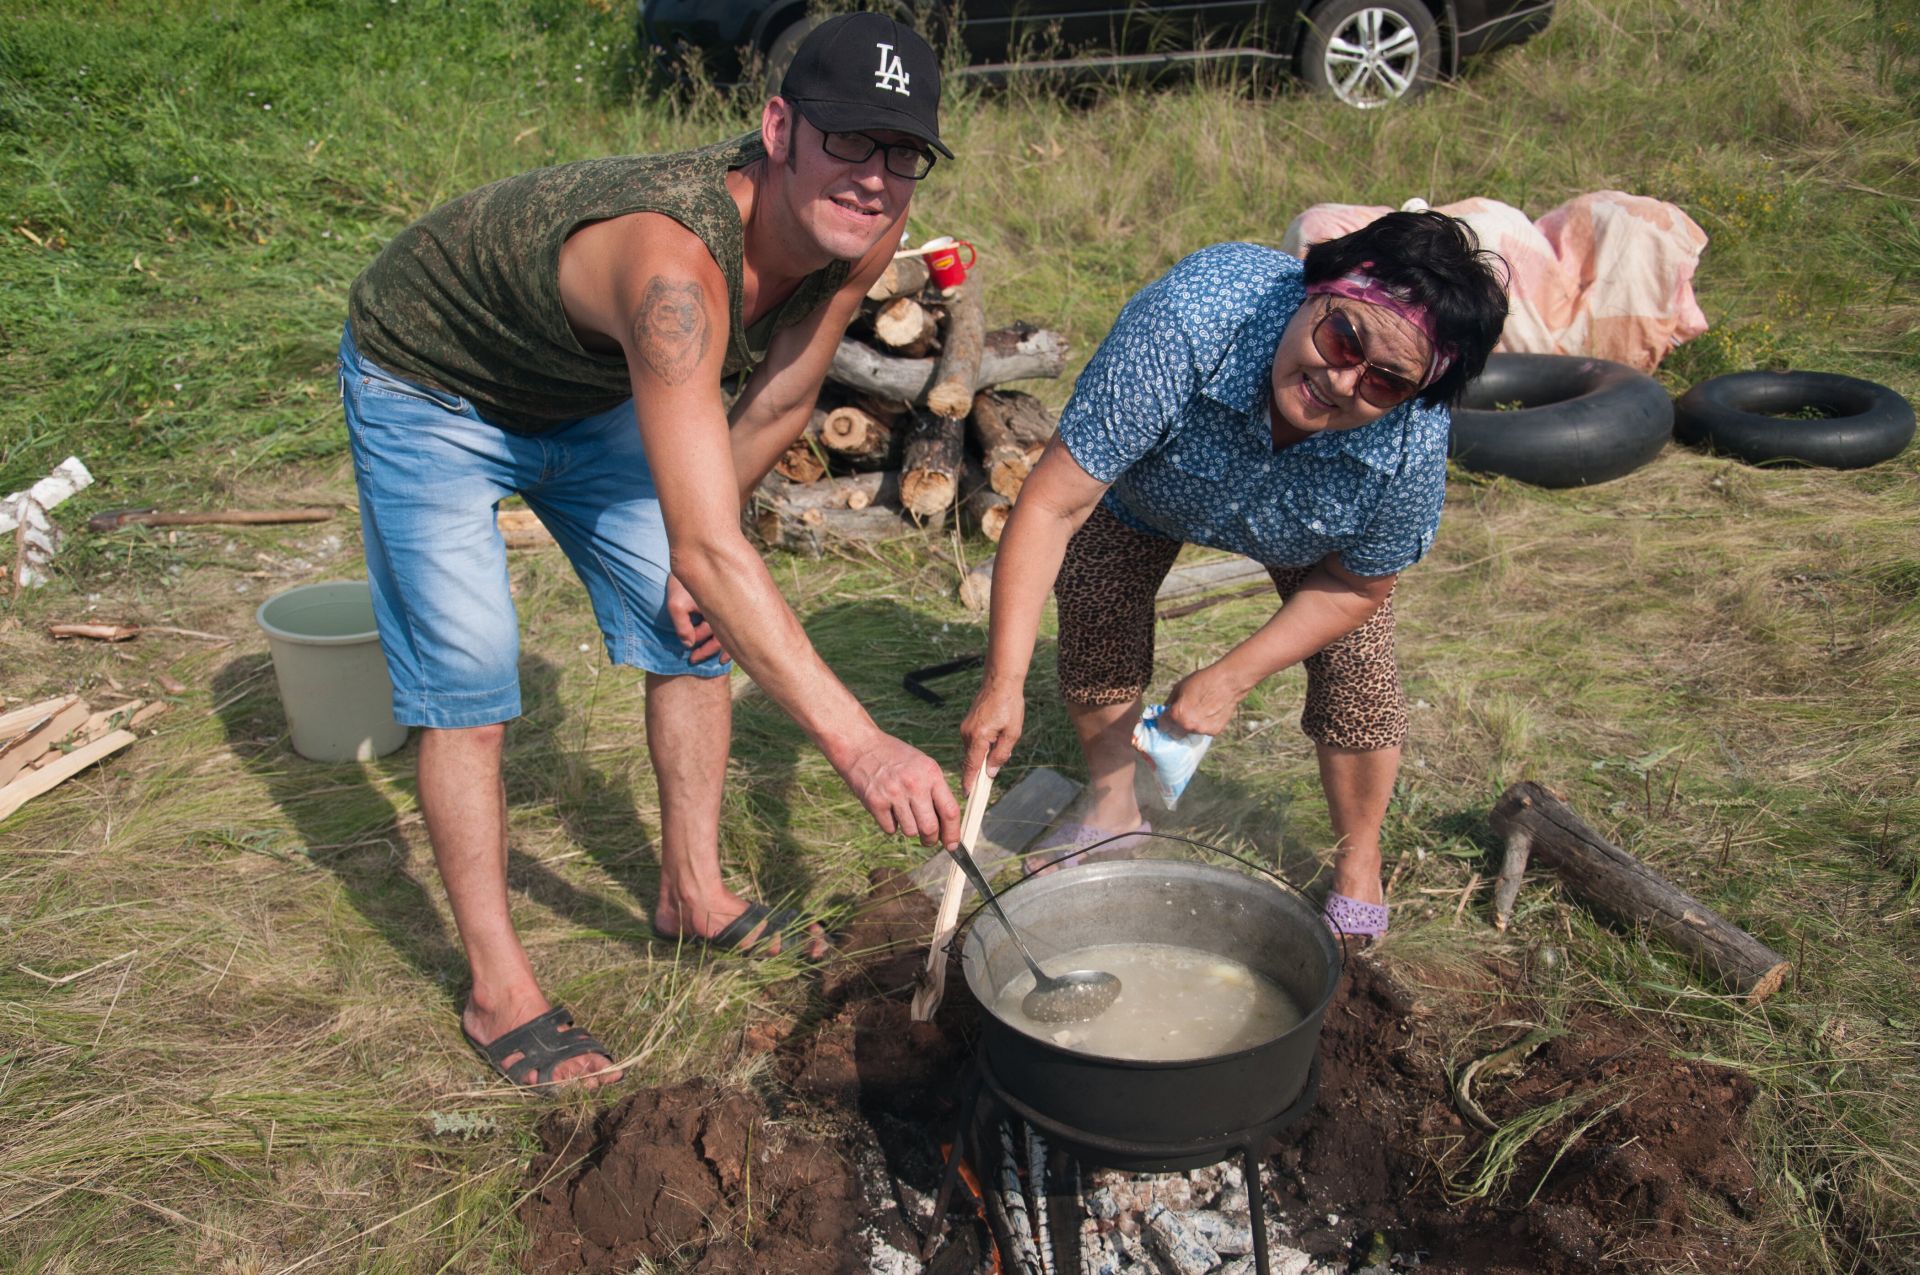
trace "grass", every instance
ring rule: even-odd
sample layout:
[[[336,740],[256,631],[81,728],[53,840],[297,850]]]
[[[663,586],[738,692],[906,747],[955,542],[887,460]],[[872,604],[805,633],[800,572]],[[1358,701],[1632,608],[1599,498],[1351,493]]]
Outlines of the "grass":
[[[187,685],[153,736],[0,826],[0,1266],[22,1271],[510,1270],[521,1242],[512,1213],[542,1104],[489,1087],[454,1028],[463,968],[413,799],[411,749],[368,766],[317,767],[292,757],[251,608],[281,586],[358,571],[356,522],[330,365],[347,286],[389,234],[440,200],[499,175],[583,155],[687,146],[747,125],[748,105],[709,92],[667,101],[637,84],[626,7],[577,2],[25,3],[0,18],[0,493],[78,452],[100,479],[59,514],[71,534],[51,586],[12,600],[0,622],[0,695],[140,688],[163,672]],[[1758,470],[1674,449],[1634,476],[1589,491],[1547,492],[1459,473],[1436,552],[1404,580],[1399,612],[1415,732],[1388,828],[1390,860],[1405,856],[1390,958],[1439,998],[1537,997],[1542,1020],[1598,1004],[1682,1052],[1745,1069],[1762,1087],[1753,1127],[1766,1205],[1743,1225],[1752,1270],[1906,1270],[1920,1234],[1920,1004],[1910,972],[1920,953],[1920,451],[1867,471]],[[1061,327],[1085,356],[1128,294],[1195,246],[1230,237],[1272,242],[1307,204],[1496,196],[1537,215],[1572,194],[1611,186],[1678,201],[1712,236],[1697,287],[1714,328],[1666,361],[1671,387],[1756,365],[1818,368],[1881,380],[1919,399],[1920,29],[1898,4],[1731,5],[1680,0],[1568,0],[1545,35],[1411,109],[1362,114],[1213,77],[1153,91],[950,93],[945,120],[959,158],[921,192],[915,231],[961,233],[980,246],[995,312]],[[602,666],[590,617],[561,560],[515,556],[529,714],[509,736],[515,916],[552,993],[625,1051],[645,1083],[716,1071],[748,1079],[740,1034],[805,1005],[796,967],[684,960],[647,937],[657,811],[636,680]],[[1602,926],[1541,883],[1527,887],[1509,935],[1487,927],[1484,889],[1455,910],[1472,873],[1490,876],[1486,808],[1522,775],[1552,783],[1596,826],[1798,962],[1788,990],[1759,1008],[1722,998],[1657,942]],[[776,557],[773,570],[825,654],[883,722],[953,763],[964,694],[934,710],[896,692],[898,671],[977,650],[979,623],[953,603],[953,545],[941,541],[807,563]],[[871,868],[918,858],[873,830],[790,721],[752,695],[741,701],[723,839],[730,873],[757,892],[844,910]],[[1301,683],[1286,675],[1255,692],[1184,803],[1175,829],[1281,857],[1303,882],[1323,863],[1329,833],[1308,750],[1292,729]],[[85,534],[87,512],[140,505],[340,504],[343,516],[317,528]],[[1165,626],[1163,686],[1252,628],[1262,608],[1237,601]],[[53,645],[41,626],[91,615],[234,634],[230,647],[154,636],[124,647]],[[1077,765],[1043,656],[1019,764]],[[1461,974],[1547,946],[1566,955],[1541,989],[1489,989]]]

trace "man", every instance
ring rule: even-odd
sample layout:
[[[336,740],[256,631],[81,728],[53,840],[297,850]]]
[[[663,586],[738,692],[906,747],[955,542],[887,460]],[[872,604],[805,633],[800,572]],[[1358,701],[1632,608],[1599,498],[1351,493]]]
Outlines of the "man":
[[[662,881],[652,920],[661,936],[771,953],[784,937],[823,950],[819,929],[731,893],[721,879],[717,838],[730,732],[729,654],[802,726],[884,830],[955,845],[960,812],[936,762],[882,731],[820,659],[739,525],[743,501],[804,426],[847,322],[898,244],[914,185],[947,150],[937,136],[938,66],[925,41],[890,19],[864,12],[830,19],[804,41],[757,134],[679,155],[586,160],[493,183],[437,209],[397,237],[354,285],[341,351],[342,383],[378,623],[400,722],[421,727],[417,781],[424,818],[470,965],[473,988],[461,1020],[467,1039],[517,1085],[617,1081],[611,1052],[545,999],[508,917],[502,747],[506,721],[518,715],[517,630],[493,505],[518,492],[559,540],[587,588],[612,661],[645,669],[647,741],[660,789]],[[721,378],[752,368],[730,412],[723,405]]]

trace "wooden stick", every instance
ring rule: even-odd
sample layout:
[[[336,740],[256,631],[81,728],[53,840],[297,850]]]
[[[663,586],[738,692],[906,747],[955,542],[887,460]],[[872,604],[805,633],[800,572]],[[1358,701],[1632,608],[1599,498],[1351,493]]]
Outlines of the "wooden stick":
[[[942,519],[957,499],[964,452],[964,427],[960,417],[939,415],[929,412],[916,412],[902,450],[900,493],[902,507],[922,523]]]
[[[1553,868],[1567,890],[1624,925],[1646,924],[1706,968],[1749,1002],[1757,1003],[1776,991],[1792,966],[1777,953],[1641,863],[1635,856],[1603,839],[1556,796],[1538,783],[1522,780],[1504,793],[1491,812],[1490,825],[1501,837],[1525,836],[1533,858]]]
[[[1503,933],[1507,930],[1512,908],[1522,883],[1531,852],[1531,843],[1525,832],[1517,832],[1507,837],[1503,864],[1496,880],[1494,900],[1496,930]]]
[[[850,337],[841,341],[833,360],[830,377],[847,388],[904,403],[924,403],[938,372],[935,360],[889,357]],[[974,389],[1020,380],[1056,378],[1064,371],[1068,347],[1065,337],[1053,331],[1014,327],[987,333]]]
[[[964,419],[972,410],[976,389],[979,385],[985,338],[985,322],[980,280],[976,270],[949,298],[947,322],[936,380],[927,395],[927,406],[938,415],[956,421]]]
[[[866,300],[874,302],[884,302],[894,298],[916,294],[923,290],[930,280],[930,269],[922,258],[916,256],[894,257],[866,293]]]
[[[136,738],[130,731],[120,730],[64,756],[40,770],[13,779],[0,788],[0,820],[9,817],[30,800],[45,793],[92,764],[136,742]]]
[[[966,888],[965,874],[958,864],[950,860],[925,966],[912,998],[911,1017],[916,1022],[930,1022],[944,995],[947,960],[946,945],[955,931]],[[981,827],[990,799],[992,780],[983,761],[964,808],[960,842],[961,852],[970,855],[978,841]]]
[[[77,701],[77,696],[67,695],[52,698],[11,710],[0,715],[0,749],[16,737],[43,724],[49,718]]]
[[[140,628],[136,626],[78,623],[50,624],[47,629],[48,634],[57,640],[80,638],[116,643],[130,640],[138,636]]]
[[[938,332],[938,323],[933,313],[910,296],[903,296],[888,302],[874,315],[873,328],[875,337],[887,348],[908,357],[921,357],[933,350]]]
[[[263,525],[319,522],[329,520],[335,515],[331,508],[311,507],[264,511],[199,511],[170,513],[153,511],[114,511],[96,515],[89,519],[89,528],[98,531],[106,531],[129,525],[170,526],[213,525]]]

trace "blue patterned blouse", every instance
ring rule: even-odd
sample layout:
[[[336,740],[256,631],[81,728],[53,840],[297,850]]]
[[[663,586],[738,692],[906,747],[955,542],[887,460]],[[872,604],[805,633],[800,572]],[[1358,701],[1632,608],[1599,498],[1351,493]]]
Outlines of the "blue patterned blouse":
[[[1095,479],[1111,484],[1103,503],[1124,523],[1143,532],[1236,552],[1269,566],[1309,566],[1337,550],[1346,569],[1366,577],[1397,573],[1425,556],[1437,533],[1443,501],[1450,414],[1446,408],[1406,402],[1359,429],[1321,432],[1277,452],[1272,445],[1267,414],[1267,384],[1282,332],[1305,298],[1301,261],[1285,253],[1242,242],[1200,249],[1132,298],[1081,374],[1057,432],[1071,455]]]

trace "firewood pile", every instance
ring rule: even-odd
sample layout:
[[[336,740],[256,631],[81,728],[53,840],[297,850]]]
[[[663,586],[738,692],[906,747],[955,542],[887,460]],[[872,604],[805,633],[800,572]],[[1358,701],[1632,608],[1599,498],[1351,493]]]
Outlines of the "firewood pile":
[[[6,818],[32,798],[44,794],[87,767],[136,742],[135,731],[169,708],[165,700],[136,700],[96,708],[78,696],[67,695],[0,713],[0,819]]]
[[[746,518],[764,544],[817,554],[829,539],[881,540],[913,528],[947,528],[955,520],[997,542],[1021,486],[1054,431],[1056,417],[1031,395],[1003,388],[1010,382],[1061,375],[1068,348],[1061,334],[1022,323],[989,330],[978,270],[957,288],[943,291],[930,283],[928,268],[919,257],[901,256],[881,274],[838,350],[812,419],[757,492]]]

